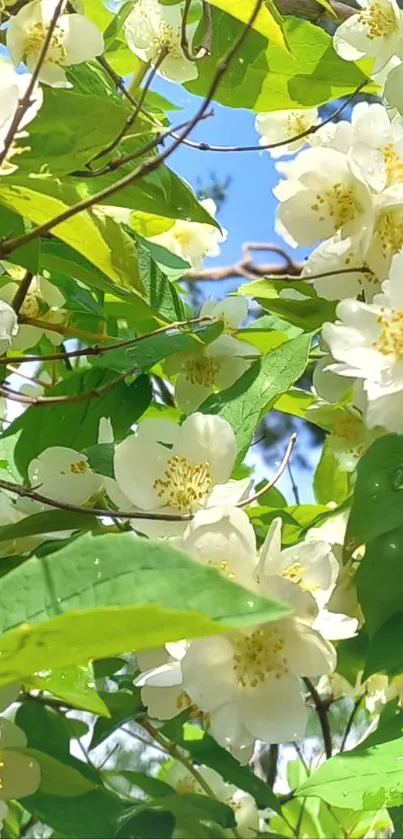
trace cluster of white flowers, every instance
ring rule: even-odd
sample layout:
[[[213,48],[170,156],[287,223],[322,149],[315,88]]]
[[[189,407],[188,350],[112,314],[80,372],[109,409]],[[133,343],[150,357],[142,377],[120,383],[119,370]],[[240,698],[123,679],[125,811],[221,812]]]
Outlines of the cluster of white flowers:
[[[137,0],[125,23],[125,34],[129,49],[144,62],[156,67],[159,74],[167,79],[178,82],[185,82],[197,78],[198,74],[197,65],[186,57],[181,45],[182,37],[182,19],[184,11],[184,4],[162,5],[156,0]],[[187,23],[186,34],[188,46],[192,48],[193,38],[199,22]]]
[[[273,190],[279,202],[276,218],[276,229],[289,245],[316,246],[303,268],[302,276],[312,283],[319,297],[339,301],[336,322],[324,324],[322,337],[329,354],[320,364],[314,378],[317,394],[328,401],[350,403],[350,423],[346,423],[344,436],[358,437],[350,449],[360,455],[373,434],[403,430],[403,381],[401,373],[403,350],[403,296],[401,278],[403,263],[403,118],[398,114],[390,114],[384,104],[363,102],[353,108],[351,119],[320,127],[305,138],[312,147],[299,152],[293,160],[276,165],[283,178]],[[269,138],[284,125],[283,138],[290,139],[289,123],[278,122],[275,113],[268,124]],[[360,27],[369,12],[382,4],[365,3],[366,12],[350,19],[353,33],[356,17]],[[315,124],[315,114],[310,111],[299,116],[300,124],[310,126]],[[284,153],[291,151],[289,142],[279,149]],[[258,124],[263,131],[265,123],[263,114]],[[296,111],[288,116],[293,126]]]

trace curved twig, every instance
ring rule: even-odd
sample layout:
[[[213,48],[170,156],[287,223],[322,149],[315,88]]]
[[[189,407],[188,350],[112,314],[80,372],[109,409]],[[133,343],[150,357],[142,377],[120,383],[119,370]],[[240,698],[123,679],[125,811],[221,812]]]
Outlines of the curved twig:
[[[186,28],[192,0],[185,0],[181,26],[181,47],[186,59],[192,62],[198,62],[210,54],[213,34],[213,27],[211,9],[209,3],[203,0],[203,15],[205,30],[203,42],[198,48],[196,53],[191,52],[188,45]]]
[[[297,439],[297,434],[295,433],[290,437],[284,457],[275,475],[271,481],[267,483],[258,491],[254,495],[243,501],[239,502],[236,506],[240,508],[246,507],[253,503],[275,486],[285,471],[292,455]]]

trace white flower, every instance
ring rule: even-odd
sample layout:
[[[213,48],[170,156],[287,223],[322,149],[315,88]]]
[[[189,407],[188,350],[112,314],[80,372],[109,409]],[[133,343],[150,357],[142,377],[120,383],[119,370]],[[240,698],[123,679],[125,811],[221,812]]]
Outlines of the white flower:
[[[171,719],[193,704],[182,688],[182,675],[180,663],[186,652],[187,646],[186,642],[167,643],[164,648],[154,649],[137,653],[137,661],[142,672],[135,680],[134,684],[141,688],[142,703],[147,707],[149,716],[161,720]]]
[[[311,593],[315,600],[318,608],[318,614],[313,623],[313,628],[330,641],[353,636],[357,629],[357,621],[349,619],[343,614],[336,615],[327,611],[328,605],[339,575],[339,563],[330,545],[313,528],[305,540],[291,547],[281,550],[281,537],[282,519],[276,518],[272,523],[260,552],[260,561],[256,572],[258,579],[265,578],[268,586],[274,585],[278,588],[278,578],[288,581],[298,586],[302,591]]]
[[[354,175],[346,155],[331,148],[318,147],[304,150],[291,162],[277,164],[277,170],[288,179],[280,182],[273,191],[280,203],[276,216],[275,230],[292,246],[313,244],[318,241],[332,236],[340,230],[344,236],[355,235],[370,237],[373,220],[373,206],[372,197],[368,186]]]
[[[158,73],[168,79],[180,83],[197,78],[198,72],[196,64],[187,59],[181,47],[182,5],[162,5],[156,0],[138,0],[125,22],[124,29],[127,42],[129,49],[143,61],[155,66],[164,49],[167,53],[158,68]],[[187,24],[186,31],[188,44],[191,50],[194,33],[198,23]]]
[[[17,315],[8,303],[5,302],[0,299],[0,355],[3,355],[9,348],[18,332],[18,322]]]
[[[245,342],[238,340],[232,335],[247,315],[248,305],[246,298],[236,297],[227,297],[220,303],[208,300],[200,311],[200,316],[223,317],[225,326],[224,332],[214,341],[207,345],[195,344],[195,348],[171,356],[164,365],[166,372],[170,375],[179,374],[175,384],[175,398],[177,406],[183,411],[188,414],[196,410],[212,392],[231,386],[249,367],[253,359],[259,354],[256,348]]]
[[[63,321],[64,315],[59,311],[65,302],[65,298],[57,287],[41,276],[36,276],[31,282],[29,290],[20,309],[20,314],[52,325]],[[40,327],[23,323],[19,325],[18,332],[12,342],[13,348],[23,351],[35,345],[44,334],[56,346],[64,340],[62,335],[52,330],[47,330],[46,326]],[[8,282],[0,288],[0,300],[11,303],[19,287],[18,282]]]
[[[195,511],[200,507],[217,505],[223,503],[236,504],[243,496],[249,485],[249,480],[229,481],[236,457],[236,442],[234,433],[229,423],[219,417],[195,413],[188,417],[181,426],[169,420],[159,419],[145,419],[138,427],[136,434],[131,435],[116,447],[114,461],[115,477],[120,490],[138,510],[165,513],[175,515]],[[165,536],[179,534],[184,530],[186,522],[162,522],[161,534]],[[157,532],[159,522],[142,522],[138,526],[144,533]]]
[[[336,362],[330,368],[338,375],[362,379],[365,393],[367,397],[366,420],[369,427],[381,426],[388,430],[403,433],[403,415],[401,409],[403,402],[403,290],[401,279],[402,254],[394,263],[390,278],[382,284],[382,294],[376,295],[372,303],[368,304],[353,300],[345,300],[338,304],[337,311],[338,320],[335,324],[326,323],[323,328],[323,336]]]
[[[69,87],[64,68],[90,60],[101,54],[104,49],[103,37],[97,26],[81,14],[60,14],[48,50],[39,74],[39,80],[56,87]],[[31,73],[36,68],[39,55],[57,6],[57,0],[34,0],[21,8],[16,15],[11,17],[6,32],[6,44],[13,62],[17,67],[23,60]]]
[[[212,225],[204,223],[183,221],[179,219],[165,232],[149,238],[151,242],[158,244],[190,263],[191,267],[197,269],[203,268],[203,259],[208,256],[212,257],[220,255],[220,244],[227,239],[227,231],[222,227],[221,231]],[[216,203],[210,198],[199,202],[214,218],[216,213]],[[176,6],[172,6],[165,9],[176,9]]]
[[[31,486],[41,494],[59,502],[81,506],[87,504],[93,496],[101,492],[103,487],[102,477],[93,472],[89,466],[87,457],[73,449],[61,446],[54,446],[46,449],[39,455],[31,461],[28,467],[28,476]]]
[[[4,142],[15,114],[19,101],[25,93],[32,77],[28,74],[19,74],[6,62],[0,60],[0,155],[4,148]],[[41,90],[36,84],[30,98],[30,104],[21,118],[14,136],[14,140],[26,135],[22,130],[35,116],[43,103],[43,95]],[[16,151],[12,144],[1,167],[1,174],[9,174],[17,168],[15,164],[10,162]]]
[[[333,41],[336,52],[345,60],[354,61],[365,56],[375,57],[374,69],[375,72],[383,67],[395,53],[399,53],[403,31],[402,15],[396,0],[357,0],[361,10],[344,21],[336,30]]]
[[[361,554],[361,549],[357,550],[347,562],[343,562],[343,549],[347,524],[350,511],[344,510],[328,517],[323,524],[308,531],[306,539],[311,540],[324,539],[329,545],[331,550],[339,565],[339,571],[336,584],[331,593],[330,598],[327,603],[327,609],[337,615],[346,616],[354,621],[357,628],[357,621],[361,622],[362,614],[358,603],[355,582],[355,574]]]
[[[384,95],[390,107],[395,108],[402,117],[403,115],[403,94],[402,90],[403,74],[403,63],[400,61],[397,66],[393,67],[388,73],[385,85]]]
[[[242,509],[226,506],[221,506],[200,510],[196,513],[194,519],[189,523],[180,539],[176,540],[176,546],[195,560],[203,564],[217,568],[222,574],[248,588],[255,588],[253,574],[257,562],[255,533],[247,515]]]
[[[21,752],[27,745],[27,739],[23,730],[5,717],[0,717],[0,819],[4,817],[7,811],[1,806],[2,802],[11,799],[19,799],[33,794],[38,789],[40,782],[40,769],[37,761]],[[4,711],[18,697],[19,687],[15,685],[10,685],[0,690],[0,711]]]
[[[373,190],[378,192],[387,187],[403,182],[403,121],[399,118],[391,122],[384,104],[363,102],[356,105],[352,111],[351,122],[353,135],[349,156],[354,170],[358,177],[364,179]]]
[[[284,110],[258,114],[255,123],[255,128],[262,136],[259,142],[263,146],[267,144],[276,143],[284,140],[284,144],[275,148],[267,149],[272,158],[276,158],[299,151],[308,141],[308,137],[301,138],[300,140],[293,140],[292,138],[308,130],[318,122],[318,112],[316,108],[303,110]]]
[[[374,206],[375,214],[373,233],[366,254],[366,261],[371,269],[379,276],[383,278],[387,277],[394,257],[403,250],[403,183],[387,188],[375,198]]]
[[[319,245],[310,255],[303,268],[301,276],[308,280],[312,279],[312,284],[319,296],[328,300],[341,300],[347,297],[351,298],[363,293],[366,302],[370,302],[375,294],[380,290],[381,279],[366,265],[365,250],[358,239],[350,237],[343,238],[338,234]],[[327,275],[315,279],[313,277],[323,274]],[[357,271],[353,269],[366,269]],[[345,273],[337,273],[341,271]]]
[[[259,832],[259,817],[255,801],[251,795],[239,789],[235,785],[226,783],[215,769],[199,765],[197,769],[198,774],[208,785],[216,799],[226,804],[234,810],[237,829],[237,835],[243,839],[254,839]],[[206,790],[201,786],[187,768],[178,762],[174,762],[163,774],[163,780],[170,785],[180,794],[206,794]],[[224,836],[234,836],[231,828],[223,831]]]
[[[225,746],[245,746],[258,739],[272,744],[297,739],[305,733],[307,714],[301,691],[300,676],[317,676],[332,672],[335,667],[336,657],[334,647],[323,639],[308,623],[308,614],[316,615],[316,604],[311,594],[301,591],[298,586],[283,580],[282,595],[287,591],[287,601],[295,608],[295,614],[291,617],[258,626],[245,632],[239,631],[230,635],[193,641],[181,663],[184,690],[193,702],[209,716],[211,731],[217,742]],[[261,594],[279,596],[273,588],[273,578],[261,577],[260,584]]]

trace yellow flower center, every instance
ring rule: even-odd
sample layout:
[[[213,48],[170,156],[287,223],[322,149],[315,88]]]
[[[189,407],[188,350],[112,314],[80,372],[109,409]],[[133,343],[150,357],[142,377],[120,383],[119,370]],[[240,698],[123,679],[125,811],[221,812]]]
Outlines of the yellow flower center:
[[[344,414],[343,415],[336,417],[333,423],[333,432],[336,436],[341,437],[347,440],[354,440],[361,429],[361,423],[356,419],[348,415]]]
[[[71,464],[69,468],[71,473],[74,474],[83,474],[90,470],[87,462],[83,460],[82,460]]]
[[[392,144],[385,146],[383,152],[386,175],[386,185],[389,186],[403,181],[403,159],[394,148]]]
[[[270,674],[279,680],[284,674],[289,673],[287,658],[283,656],[285,641],[279,630],[275,627],[263,627],[256,630],[250,635],[239,639],[234,642],[233,668],[236,672],[239,684],[243,687],[256,687],[263,683]]]
[[[40,312],[41,307],[40,302],[38,295],[33,292],[28,292],[25,298],[22,306],[20,310],[21,314],[27,317],[33,318],[37,318]]]
[[[319,213],[319,221],[326,221],[326,216],[330,216],[333,222],[334,229],[337,230],[341,227],[354,219],[358,210],[353,190],[339,183],[334,184],[332,188],[316,195],[316,202],[310,207],[313,211]]]
[[[381,215],[376,227],[376,231],[379,237],[381,249],[385,255],[390,252],[394,254],[398,253],[403,246],[403,214],[401,210],[390,210]]]
[[[191,384],[196,384],[211,388],[215,383],[215,377],[221,366],[220,362],[216,359],[204,356],[201,356],[196,358],[188,360],[185,365],[186,377]]]
[[[175,786],[177,793],[185,795],[188,794],[196,793],[199,788],[194,778],[188,777],[190,778],[184,778],[176,782]]]
[[[165,21],[161,21],[159,31],[153,40],[153,44],[157,53],[161,53],[162,49],[178,58],[183,56],[183,54],[180,42],[180,31],[174,28]]]
[[[392,9],[389,4],[385,4],[382,0],[375,0],[367,9],[363,9],[358,15],[358,21],[367,28],[367,36],[370,40],[381,37],[385,38],[391,35],[396,25],[395,16]]]
[[[229,570],[229,563],[227,559],[223,559],[218,562],[214,562],[213,560],[209,560],[207,564],[218,569],[221,573],[229,579],[235,579],[235,574]]]
[[[320,589],[320,585],[315,583],[309,583],[304,579],[304,575],[307,569],[300,562],[296,561],[286,568],[282,573],[282,577],[296,584],[303,591],[312,592]]]
[[[201,502],[211,491],[213,484],[210,465],[208,461],[194,465],[189,463],[185,457],[174,455],[168,461],[168,466],[162,478],[158,478],[154,483],[154,487],[157,491],[158,495],[168,506],[177,511],[182,512],[192,509],[194,505]]]
[[[287,137],[292,138],[306,131],[311,127],[312,123],[305,114],[299,113],[298,111],[294,111],[289,114],[287,120],[287,128],[286,126]]]
[[[48,33],[48,27],[42,23],[36,23],[29,26],[26,31],[25,46],[25,55],[29,55],[33,52],[39,52]],[[59,64],[63,62],[67,56],[67,51],[63,44],[63,31],[60,27],[56,26],[46,55],[45,62]]]
[[[403,309],[393,311],[393,312],[387,315],[378,315],[377,321],[380,326],[378,338],[373,342],[373,346],[383,355],[393,355],[399,360],[403,358]]]

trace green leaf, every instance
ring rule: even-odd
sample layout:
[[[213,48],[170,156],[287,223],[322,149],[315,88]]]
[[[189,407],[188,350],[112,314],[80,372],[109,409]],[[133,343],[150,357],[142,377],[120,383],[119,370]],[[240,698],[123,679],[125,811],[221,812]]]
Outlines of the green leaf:
[[[116,730],[122,725],[136,718],[139,712],[142,712],[143,708],[141,699],[140,690],[133,687],[133,690],[122,689],[116,692],[112,693],[104,691],[100,694],[109,712],[109,718],[100,718],[95,722],[91,742],[90,749],[94,749],[112,734]]]
[[[155,798],[159,798],[163,796],[171,796],[173,792],[173,788],[168,784],[158,778],[148,776],[144,772],[129,770],[112,770],[103,772],[103,775],[108,782],[121,777],[129,781],[134,787],[138,787],[148,796]]]
[[[128,16],[132,10],[134,4],[133,0],[129,0],[123,3],[106,28],[104,32],[104,39],[106,52],[108,49],[119,35]]]
[[[403,599],[403,526],[384,534],[367,545],[364,557],[360,561],[356,575],[357,596],[365,617],[366,628],[370,636],[394,614],[401,610]]]
[[[286,17],[283,22],[283,29],[289,52],[267,41],[259,32],[252,31],[226,72],[214,96],[217,102],[231,107],[251,109],[256,112],[265,112],[281,109],[304,108],[316,106],[352,93],[367,78],[358,65],[342,60],[334,50],[331,36],[322,29],[300,18]],[[213,9],[213,23],[214,33],[212,54],[201,62],[198,79],[184,84],[192,93],[202,96],[206,94],[216,71],[217,63],[239,37],[244,25],[229,14]],[[376,86],[368,80],[367,92],[376,92]],[[201,26],[195,36],[196,43],[202,32]]]
[[[385,806],[395,807],[403,804],[403,768],[401,760],[403,739],[403,714],[400,713],[384,726],[377,730],[360,745],[348,753],[336,756],[327,761],[298,788],[295,795],[304,797],[315,796],[333,806],[358,810],[377,810]]]
[[[52,233],[85,257],[116,284],[130,285],[140,307],[147,313],[149,308],[143,297],[139,282],[135,255],[127,255],[127,250],[122,252],[122,243],[130,241],[122,229],[110,219],[103,225],[88,211],[84,211],[53,228]],[[1,183],[0,190],[0,204],[17,212],[36,224],[40,225],[57,216],[78,201],[80,197],[75,190],[59,187],[58,182],[37,180],[35,182],[36,190],[15,184]],[[115,234],[116,243],[109,234],[108,242],[105,237],[106,230]]]
[[[298,380],[305,370],[308,358],[311,336],[304,334],[283,344],[252,364],[250,368],[229,388],[208,398],[199,409],[205,413],[219,414],[231,424],[237,439],[239,460],[242,460],[248,449],[259,421],[272,406],[277,397]]]
[[[112,793],[102,788],[93,791],[75,798],[67,798],[59,796],[51,796],[38,792],[34,795],[24,798],[24,807],[39,821],[60,832],[63,837],[72,837],[72,839],[98,839],[102,836],[114,836],[120,820],[125,812],[125,805],[123,801]]]
[[[85,531],[90,530],[93,532],[102,531],[103,527],[95,517],[87,514],[73,513],[61,510],[48,510],[31,516],[27,516],[16,523],[0,527],[0,543],[37,535],[54,533],[66,531]]]
[[[328,301],[320,297],[312,286],[298,282],[293,282],[268,278],[240,286],[238,293],[254,297],[261,306],[274,314],[286,319],[287,322],[299,328],[305,332],[313,331],[319,329],[325,321],[334,321],[335,317],[336,305],[335,301]]]
[[[41,773],[40,792],[47,795],[58,796],[69,798],[75,798],[86,794],[92,790],[96,785],[74,768],[63,763],[46,753],[32,748],[24,748],[23,752],[36,760],[39,764]]]
[[[18,168],[19,175],[36,173],[42,176],[51,174],[61,176],[81,168],[99,152],[106,148],[123,127],[131,110],[124,105],[125,100],[114,100],[110,98],[80,94],[75,90],[67,90],[44,87],[44,102],[37,118],[33,121],[29,131],[29,151],[19,155]],[[147,129],[150,138],[150,125],[140,120],[139,132]],[[24,138],[21,142],[22,147],[27,146]]]
[[[167,641],[167,625],[171,641],[226,632],[233,626],[247,626],[285,616],[291,610],[283,604],[256,596],[221,576],[215,569],[200,565],[165,543],[133,538],[132,533],[100,537],[85,536],[55,553],[45,557],[31,559],[0,579],[0,631],[8,633],[0,639],[0,684],[16,681],[45,668],[64,667],[87,663],[88,659],[106,657],[123,651],[146,649],[159,646]],[[17,599],[10,592],[22,591],[25,595]]]
[[[169,335],[165,333],[141,337],[143,339],[129,347],[92,357],[92,364],[97,367],[103,367],[121,372],[127,371],[135,367],[142,371],[148,371],[161,361],[178,352],[182,352],[194,347],[200,341],[206,345],[220,336],[223,328],[222,321],[220,323],[197,327],[192,331],[183,331],[179,333]]]
[[[329,504],[331,501],[341,505],[348,497],[350,493],[349,476],[347,472],[341,470],[337,459],[332,452],[327,443],[323,447],[320,460],[314,476],[314,488],[316,500],[320,504]]]
[[[167,321],[183,320],[185,317],[185,312],[184,305],[175,287],[170,281],[153,258],[148,241],[133,233],[136,238],[137,243],[138,265],[141,280],[148,300],[152,309]]]
[[[286,49],[286,44],[283,32],[281,17],[271,0],[267,0],[261,8],[253,24],[253,29],[260,33],[268,40],[282,49]],[[256,5],[255,0],[207,0],[210,4],[220,9],[245,24],[247,24],[251,18]]]
[[[370,642],[365,665],[364,678],[368,678],[372,674],[376,672],[383,672],[391,676],[400,675],[403,671],[403,663],[402,644],[401,640],[403,636],[403,612],[400,611],[383,624],[374,635]]]
[[[21,430],[15,449],[15,461],[21,474],[25,475],[29,462],[46,448],[57,445],[69,446],[79,451],[97,443],[99,422],[102,417],[109,417],[112,423],[115,439],[119,440],[126,436],[131,425],[139,418],[150,402],[151,392],[148,376],[140,376],[131,384],[120,383],[101,397],[75,403],[43,405],[39,411],[33,405],[7,429],[6,437]],[[116,373],[110,370],[92,369],[84,372],[73,373],[64,381],[49,390],[48,395],[70,395],[89,392],[99,388],[116,377]]]
[[[74,706],[78,708],[103,717],[109,717],[110,713],[107,706],[95,689],[92,667],[88,666],[77,666],[72,668],[48,670],[32,675],[25,684],[27,690],[35,689],[48,692]]]
[[[263,808],[270,807],[279,813],[280,803],[270,787],[253,773],[249,766],[243,766],[226,750],[220,746],[209,734],[186,723],[184,725],[176,719],[164,724],[162,730],[166,736],[189,752],[194,761],[200,764],[206,765],[216,770],[227,783],[233,784],[244,791],[249,793],[255,800],[258,807]]]
[[[360,460],[357,467],[357,477],[351,513],[348,524],[346,541],[353,540],[358,544],[367,542],[389,531],[401,526],[403,517],[403,437],[396,434],[388,434],[375,440]]]

